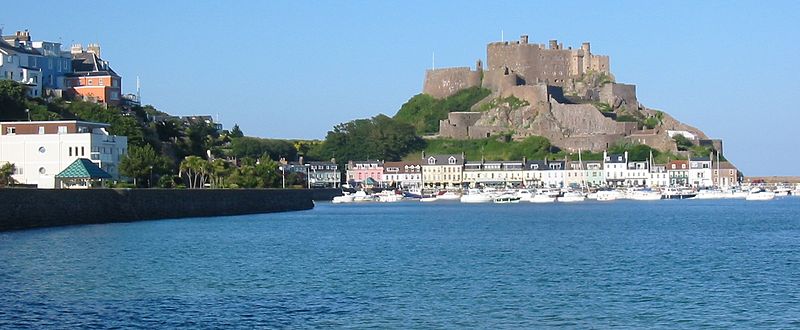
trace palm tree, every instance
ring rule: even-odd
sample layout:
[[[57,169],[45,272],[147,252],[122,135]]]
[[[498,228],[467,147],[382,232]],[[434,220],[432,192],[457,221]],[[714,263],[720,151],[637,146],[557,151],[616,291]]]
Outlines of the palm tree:
[[[204,171],[204,164],[208,164],[208,162],[200,157],[196,156],[188,156],[180,163],[180,173],[186,173],[189,183],[189,188],[198,188],[202,184],[201,179],[204,183],[204,173],[208,173]]]
[[[15,171],[15,165],[11,163],[6,163],[0,167],[0,186],[12,185],[17,182],[12,176]]]
[[[228,164],[225,160],[217,158],[211,161],[210,165],[211,169],[211,184],[213,188],[222,188],[224,185],[224,177],[229,174]]]

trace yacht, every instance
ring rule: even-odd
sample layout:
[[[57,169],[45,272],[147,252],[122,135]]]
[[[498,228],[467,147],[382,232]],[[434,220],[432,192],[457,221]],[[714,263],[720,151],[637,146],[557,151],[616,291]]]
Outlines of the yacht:
[[[660,200],[663,198],[662,193],[648,189],[635,189],[637,190],[632,190],[628,192],[626,197],[631,200],[644,201],[649,201]]]
[[[504,193],[494,198],[493,202],[497,204],[518,203],[519,203],[521,198],[512,193]]]
[[[670,187],[664,190],[661,194],[663,199],[688,199],[696,197],[698,194],[689,188]]]
[[[601,190],[596,192],[596,200],[599,201],[613,201],[618,199],[622,197],[620,193],[618,191],[614,190]]]
[[[489,203],[493,201],[493,196],[489,193],[483,192],[478,189],[469,189],[467,194],[460,196],[460,203]]]
[[[353,201],[356,202],[367,202],[374,201],[375,197],[371,194],[367,194],[364,190],[359,190],[354,194],[354,198]]]
[[[762,201],[771,200],[775,198],[775,193],[764,189],[759,187],[756,187],[751,189],[745,199],[749,201]]]
[[[585,200],[585,196],[583,193],[575,191],[571,191],[573,192],[565,192],[563,196],[556,199],[560,202],[580,202]]]
[[[535,203],[552,203],[556,201],[557,197],[544,193],[540,192],[535,194],[529,199],[530,202]]]
[[[448,191],[444,192],[440,192],[436,197],[437,199],[442,200],[451,200],[449,201],[456,200],[460,200],[461,196],[462,195],[452,191]]]
[[[399,194],[395,191],[391,190],[385,190],[378,194],[377,195],[377,200],[380,202],[398,202],[404,199],[403,194]]]
[[[344,195],[340,196],[334,196],[331,202],[334,204],[345,203],[350,203],[354,201],[354,195],[349,193],[350,192],[344,192]]]

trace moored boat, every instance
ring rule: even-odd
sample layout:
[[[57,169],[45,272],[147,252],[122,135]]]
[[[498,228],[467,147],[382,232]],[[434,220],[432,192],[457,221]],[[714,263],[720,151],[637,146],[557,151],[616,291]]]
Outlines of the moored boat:
[[[692,190],[688,188],[668,188],[661,192],[662,199],[690,199],[696,197],[697,193]]]
[[[599,201],[613,201],[618,199],[621,198],[621,194],[618,191],[614,190],[601,190],[597,192],[596,193],[596,200]]]
[[[583,193],[575,191],[570,191],[572,192],[567,192],[562,196],[557,199],[558,202],[581,202],[585,200],[585,196]]]
[[[775,198],[775,193],[771,191],[768,191],[760,187],[756,187],[751,189],[745,199],[748,201],[762,201],[771,200]]]
[[[510,193],[506,193],[501,195],[494,198],[493,202],[497,204],[519,203],[521,198],[520,197]]]

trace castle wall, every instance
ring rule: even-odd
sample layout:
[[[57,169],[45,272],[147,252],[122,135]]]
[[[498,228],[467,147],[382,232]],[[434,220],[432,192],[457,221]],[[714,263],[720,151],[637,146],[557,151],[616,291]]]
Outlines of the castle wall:
[[[602,86],[600,92],[600,101],[608,104],[615,108],[624,105],[630,110],[638,109],[639,105],[636,95],[636,86],[629,84],[609,83]]]
[[[580,150],[597,152],[606,150],[625,137],[621,135],[615,134],[606,134],[604,135],[581,136],[565,137],[557,137],[551,138],[551,143],[554,145],[559,147],[563,150],[571,152],[576,152]]]
[[[551,102],[551,111],[563,129],[565,129],[564,135],[569,136],[612,134],[631,134],[636,128],[636,123],[617,122],[602,115],[593,105],[587,104],[563,104]]]
[[[470,137],[469,131],[474,124],[480,119],[483,114],[482,112],[450,112],[447,119],[444,120],[440,120],[439,127],[439,135],[442,137],[457,139],[466,139]]]
[[[467,67],[459,67],[455,68],[450,68],[427,70],[423,89],[423,93],[430,95],[436,98],[444,98],[454,94],[459,91],[467,88],[481,86],[481,73],[478,71],[474,71]]]

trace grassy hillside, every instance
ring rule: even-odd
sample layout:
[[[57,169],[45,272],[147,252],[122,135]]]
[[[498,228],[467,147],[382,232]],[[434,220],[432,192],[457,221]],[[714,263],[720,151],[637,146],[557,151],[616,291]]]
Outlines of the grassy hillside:
[[[456,112],[469,111],[472,106],[490,94],[490,90],[477,87],[474,87],[462,90],[451,96],[440,100],[426,94],[418,94],[413,97],[403,105],[393,118],[401,122],[413,125],[418,135],[432,134],[438,132],[440,120],[446,119],[449,112]]]

